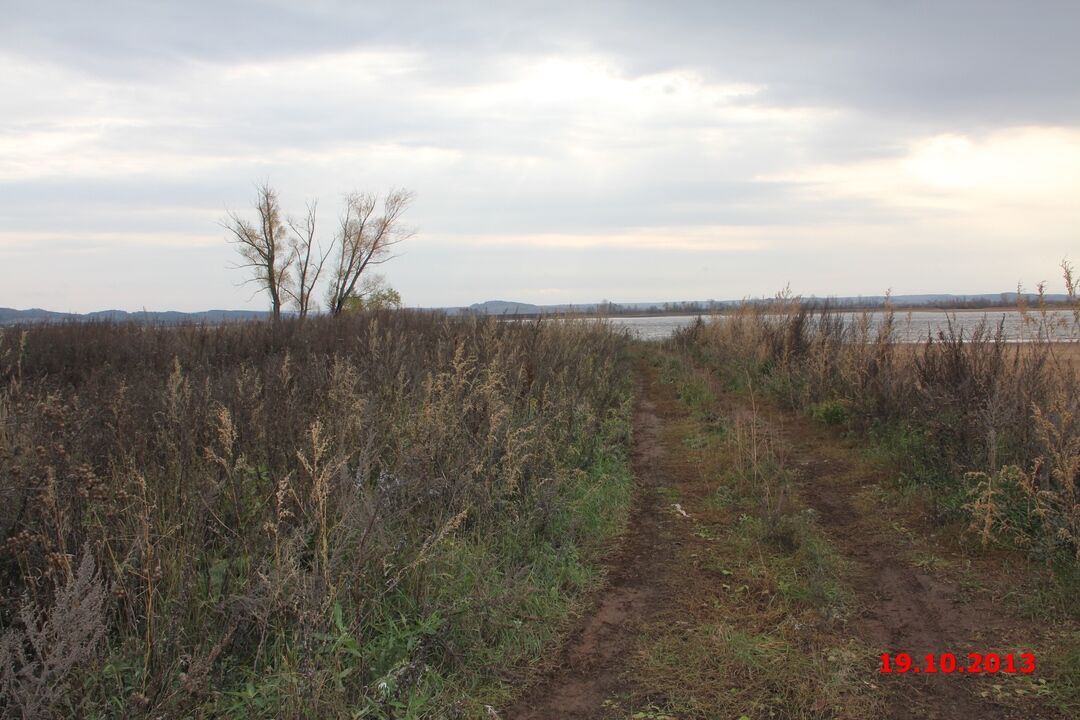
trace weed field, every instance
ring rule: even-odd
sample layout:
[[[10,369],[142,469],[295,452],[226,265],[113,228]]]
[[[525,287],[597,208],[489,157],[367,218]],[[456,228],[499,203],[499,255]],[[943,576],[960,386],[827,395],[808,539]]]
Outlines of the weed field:
[[[897,342],[887,328],[784,297],[767,306],[748,305],[718,321],[690,325],[664,343],[635,341],[605,322],[511,322],[390,310],[276,323],[165,327],[125,323],[70,323],[9,328],[0,335],[0,574],[0,711],[4,717],[451,718],[902,718],[936,717],[1065,718],[1080,712],[1080,392],[1074,347],[1050,339],[1011,344],[992,326],[942,333],[921,345]],[[1029,672],[959,675],[881,671],[893,658],[984,657],[1031,658]],[[1027,315],[1036,339],[1045,315]]]
[[[596,585],[596,554],[625,518],[632,487],[625,456],[631,398],[622,338],[591,324],[508,324],[405,313],[375,313],[346,320],[161,328],[130,324],[68,324],[7,329],[0,338],[0,624],[0,713],[5,717],[383,717],[474,716],[504,698],[507,681],[545,648],[582,592]]]

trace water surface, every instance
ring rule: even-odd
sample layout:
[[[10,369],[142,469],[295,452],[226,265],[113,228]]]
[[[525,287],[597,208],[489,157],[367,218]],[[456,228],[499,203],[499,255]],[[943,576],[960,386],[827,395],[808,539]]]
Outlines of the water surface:
[[[996,328],[1002,322],[1005,337],[1011,341],[1031,340],[1037,338],[1038,326],[1025,321],[1022,314],[1015,310],[988,310],[947,312],[937,310],[897,311],[895,317],[894,338],[902,342],[919,342],[947,330],[950,323],[968,338],[982,321]],[[669,337],[677,330],[693,323],[699,315],[652,317],[616,317],[609,320],[614,326],[627,328],[636,338],[647,340],[657,340]],[[1072,313],[1064,310],[1047,311],[1047,328],[1052,339],[1063,341],[1077,340],[1080,335],[1075,326]],[[872,328],[876,328],[884,316],[883,312],[870,312],[869,317]],[[854,322],[862,313],[841,313]],[[1029,318],[1038,318],[1038,313],[1028,313]],[[706,322],[715,316],[703,315]],[[717,315],[721,323],[725,316]]]

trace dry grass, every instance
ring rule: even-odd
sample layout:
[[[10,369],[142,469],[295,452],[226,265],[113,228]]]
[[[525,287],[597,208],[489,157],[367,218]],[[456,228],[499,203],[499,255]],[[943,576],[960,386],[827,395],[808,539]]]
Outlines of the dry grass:
[[[503,323],[406,313],[379,313],[339,321],[162,328],[131,324],[70,324],[8,329],[0,337],[0,628],[6,631],[0,665],[7,694],[3,717],[120,716],[309,717],[400,717],[439,711],[449,716],[469,711],[460,701],[492,693],[505,670],[536,655],[567,611],[567,599],[590,584],[590,554],[624,517],[628,485],[620,447],[626,441],[629,389],[621,359],[623,340],[599,324]],[[97,627],[57,627],[75,581],[86,598],[109,595]],[[75,649],[61,661],[35,645],[34,638],[52,633]],[[75,559],[86,554],[97,574],[88,575]]]
[[[1006,537],[1050,558],[1064,554],[1080,557],[1080,344],[1054,342],[1048,328],[1053,319],[1041,308],[1024,308],[1030,336],[1041,338],[1026,344],[1007,343],[1002,327],[983,323],[967,333],[953,326],[922,344],[896,343],[892,314],[876,326],[868,313],[850,320],[826,307],[805,305],[798,298],[784,295],[768,306],[750,303],[726,318],[688,328],[672,341],[716,369],[735,387],[752,382],[787,405],[865,435],[897,461],[910,481],[932,488],[942,518],[968,516],[982,539]],[[1074,335],[1080,339],[1080,304],[1068,265],[1065,280],[1074,301]]]

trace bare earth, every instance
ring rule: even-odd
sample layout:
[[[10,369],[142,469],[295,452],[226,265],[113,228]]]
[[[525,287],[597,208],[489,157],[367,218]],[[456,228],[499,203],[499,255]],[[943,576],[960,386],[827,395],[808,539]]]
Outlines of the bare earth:
[[[635,419],[633,463],[639,486],[637,504],[622,542],[610,558],[607,585],[597,595],[593,610],[582,617],[547,672],[522,692],[516,702],[498,712],[498,717],[519,720],[676,716],[633,713],[643,700],[664,702],[634,660],[641,655],[643,631],[655,623],[680,624],[725,579],[702,566],[700,555],[706,544],[693,524],[731,522],[708,510],[706,500],[714,490],[713,470],[687,461],[685,441],[693,422],[671,385],[662,383],[644,361],[639,366],[642,383]],[[849,579],[860,610],[841,632],[878,652],[907,652],[917,659],[924,654],[950,652],[963,659],[970,652],[1022,652],[1041,646],[1046,630],[1043,623],[1023,619],[1003,600],[1012,580],[996,558],[965,550],[964,543],[937,537],[926,519],[916,512],[884,510],[876,493],[886,471],[865,461],[831,430],[804,418],[771,409],[763,412],[786,440],[801,502],[815,510],[820,528],[851,569]],[[876,659],[868,657],[855,682],[879,695],[883,718],[1054,718],[1062,716],[1032,700],[1001,699],[998,676],[943,674],[880,675]],[[719,392],[721,412],[745,411],[747,400]],[[666,489],[677,490],[684,503],[674,509]],[[755,613],[754,602],[743,611]]]

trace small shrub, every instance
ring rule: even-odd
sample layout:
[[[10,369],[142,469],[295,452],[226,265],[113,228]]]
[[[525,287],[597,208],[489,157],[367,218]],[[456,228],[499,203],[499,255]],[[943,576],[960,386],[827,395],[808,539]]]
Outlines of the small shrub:
[[[837,400],[829,400],[811,404],[808,409],[810,416],[827,425],[834,426],[846,425],[849,420],[849,414],[846,406],[841,402]]]

